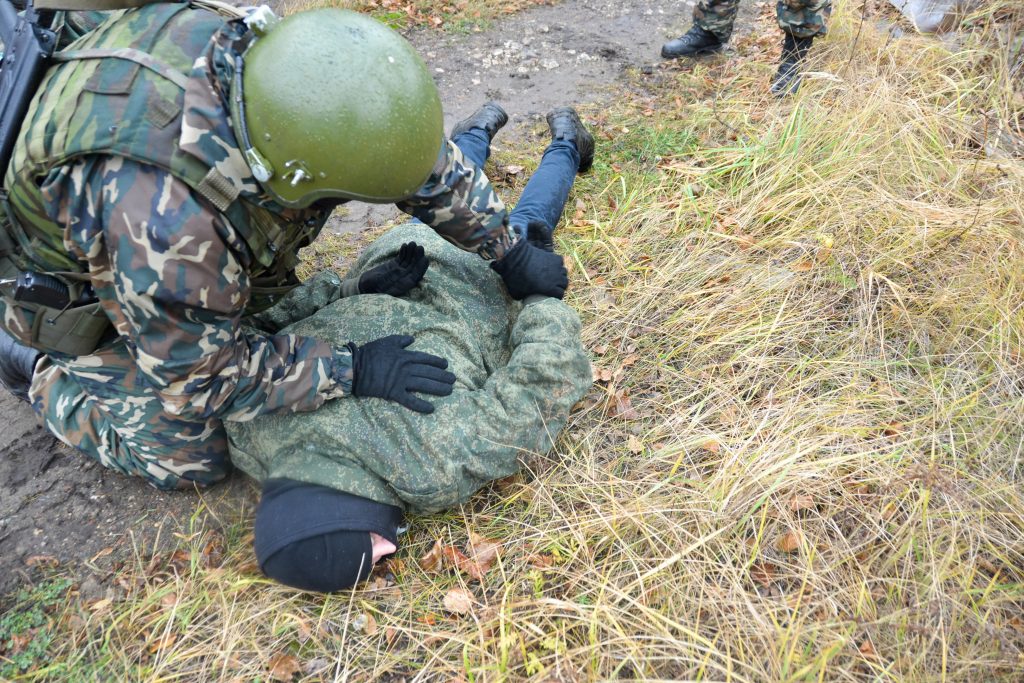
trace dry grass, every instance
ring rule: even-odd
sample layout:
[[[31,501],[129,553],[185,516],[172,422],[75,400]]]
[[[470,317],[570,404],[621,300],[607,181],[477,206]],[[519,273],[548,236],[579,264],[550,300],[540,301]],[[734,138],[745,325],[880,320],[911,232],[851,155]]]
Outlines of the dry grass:
[[[254,569],[245,521],[219,532],[197,527],[175,557],[140,561],[123,603],[69,606],[54,626],[63,636],[49,663],[27,679],[264,680],[296,668],[300,680],[585,680],[617,678],[728,681],[1019,681],[1024,675],[1024,211],[1024,169],[1019,161],[987,159],[971,140],[979,112],[993,112],[1007,122],[1022,109],[1006,61],[989,42],[972,39],[956,54],[922,38],[894,42],[840,11],[829,41],[817,55],[819,72],[795,101],[776,103],[764,95],[769,63],[719,65],[663,74],[649,99],[632,99],[594,116],[602,133],[601,162],[579,185],[558,240],[574,267],[570,302],[581,312],[600,381],[573,418],[553,454],[529,460],[526,475],[480,494],[468,508],[415,522],[391,573],[356,591],[328,597],[302,595],[270,584]],[[449,572],[424,572],[415,561],[437,539],[464,548],[469,531],[504,541],[499,559],[481,584]],[[467,616],[450,615],[442,605],[447,591],[464,584],[478,602]],[[725,84],[712,112],[714,82]]]

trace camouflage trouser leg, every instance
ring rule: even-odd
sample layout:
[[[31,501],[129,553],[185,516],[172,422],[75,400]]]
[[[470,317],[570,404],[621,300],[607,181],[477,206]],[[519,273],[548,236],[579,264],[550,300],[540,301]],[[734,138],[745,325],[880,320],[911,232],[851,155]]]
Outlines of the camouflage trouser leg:
[[[78,449],[107,467],[131,475],[141,476],[154,486],[164,490],[209,485],[223,478],[229,469],[226,435],[219,419],[200,422],[188,421],[167,413],[158,399],[140,375],[125,346],[118,342],[111,348],[68,361],[45,358],[41,361],[34,376],[30,394],[33,407],[42,417],[47,428],[63,442]]]
[[[778,24],[782,30],[799,38],[809,38],[826,34],[826,20],[830,15],[832,7],[832,0],[778,0],[776,9]]]
[[[739,6],[739,0],[700,0],[694,9],[694,24],[706,31],[712,33],[722,42],[729,41]]]

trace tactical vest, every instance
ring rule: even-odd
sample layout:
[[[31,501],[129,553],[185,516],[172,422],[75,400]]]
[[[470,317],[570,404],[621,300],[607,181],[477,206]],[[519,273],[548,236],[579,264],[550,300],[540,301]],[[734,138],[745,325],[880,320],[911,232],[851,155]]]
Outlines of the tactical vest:
[[[209,59],[202,68],[192,68],[198,57],[214,54],[213,46],[226,43],[226,35],[245,38],[245,27],[215,13],[181,4],[158,4],[115,13],[104,23],[57,54],[27,114],[4,183],[7,221],[0,221],[0,278],[31,271],[52,274],[68,284],[74,299],[88,279],[87,265],[75,259],[64,247],[62,227],[48,218],[39,186],[52,170],[90,155],[120,156],[165,170],[184,183],[210,207],[222,213],[247,244],[252,258],[249,273],[253,286],[247,313],[257,313],[298,283],[294,275],[298,251],[317,235],[330,213],[321,209],[287,210],[268,199],[252,177],[234,135],[224,100],[212,90]],[[9,295],[0,297],[0,324],[17,339],[44,352],[80,355],[91,353],[112,328],[98,301],[61,310],[17,302]]]

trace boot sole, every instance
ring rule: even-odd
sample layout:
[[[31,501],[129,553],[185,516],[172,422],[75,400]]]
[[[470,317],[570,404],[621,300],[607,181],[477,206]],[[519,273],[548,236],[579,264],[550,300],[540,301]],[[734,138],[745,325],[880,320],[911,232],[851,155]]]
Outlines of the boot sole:
[[[690,58],[709,55],[721,52],[724,46],[720,45],[715,47],[703,48],[692,52],[677,54],[667,54],[663,49],[660,56],[664,59],[673,59]]]

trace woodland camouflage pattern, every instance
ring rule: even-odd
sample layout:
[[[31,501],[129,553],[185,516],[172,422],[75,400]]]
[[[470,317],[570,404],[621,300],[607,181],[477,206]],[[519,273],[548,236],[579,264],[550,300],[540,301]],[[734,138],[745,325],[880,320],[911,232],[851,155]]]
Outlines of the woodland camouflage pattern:
[[[826,34],[826,21],[831,12],[832,6],[831,0],[778,0],[776,6],[777,23],[782,30],[800,38],[814,37]],[[723,43],[730,38],[739,6],[740,0],[700,0],[694,9],[694,23],[701,28],[716,35]]]
[[[327,287],[267,312],[275,314],[274,324],[286,323],[292,311],[315,309],[318,300],[334,302],[285,330],[296,335],[315,333],[336,343],[351,337],[360,342],[399,332],[415,335],[414,349],[446,357],[457,378],[452,396],[434,399],[435,413],[425,416],[373,397],[331,402],[312,414],[265,416],[247,423],[227,423],[232,462],[258,480],[285,478],[326,486],[419,513],[433,512],[463,503],[485,483],[517,472],[521,458],[549,451],[575,405],[592,385],[588,355],[580,342],[580,321],[574,310],[555,298],[534,297],[523,305],[508,298],[499,276],[481,260],[449,246],[423,225],[410,224],[394,229],[371,245],[353,269],[355,277],[392,257],[407,240],[423,245],[431,264],[421,285],[402,298],[366,294],[338,300]]]
[[[265,413],[315,410],[329,399],[347,395],[351,387],[351,358],[347,349],[307,337],[243,329],[243,320],[295,286],[296,251],[317,234],[334,206],[289,211],[267,199],[253,179],[235,141],[225,103],[236,41],[244,39],[245,25],[181,5],[154,5],[117,14],[68,49],[133,47],[156,57],[158,70],[124,59],[84,59],[53,67],[29,115],[5,182],[21,231],[16,231],[15,261],[22,270],[79,272],[89,277],[117,339],[88,356],[49,355],[39,365],[30,394],[35,409],[58,437],[115,469],[142,476],[161,489],[211,484],[228,470],[222,420],[248,420]],[[485,177],[449,142],[443,145],[437,167],[420,194],[401,205],[459,247],[497,257],[511,244],[505,208]],[[34,322],[26,310],[0,303],[3,326],[23,340]],[[162,68],[181,72],[185,90],[157,72]]]

